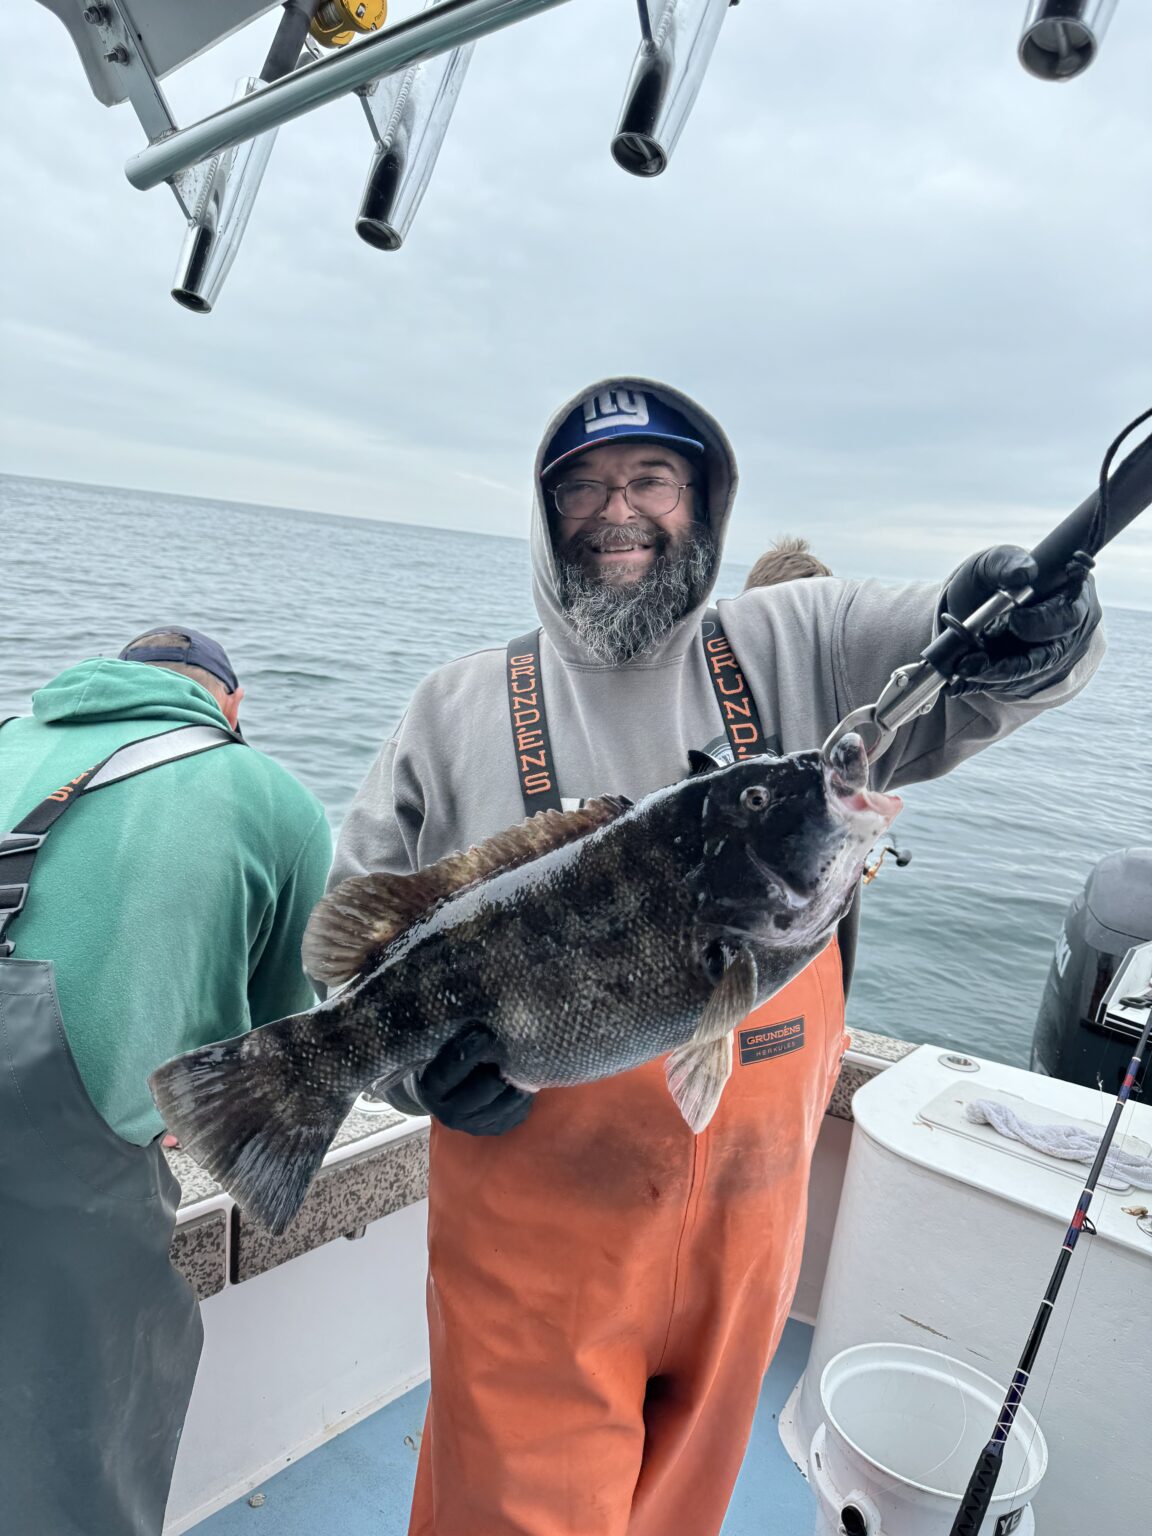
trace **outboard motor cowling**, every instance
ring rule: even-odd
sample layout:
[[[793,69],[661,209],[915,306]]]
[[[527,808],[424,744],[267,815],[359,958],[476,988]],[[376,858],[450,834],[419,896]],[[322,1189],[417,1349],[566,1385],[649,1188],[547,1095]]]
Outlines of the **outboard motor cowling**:
[[[1152,848],[1131,848],[1106,856],[1091,870],[1084,887],[1069,905],[1045,986],[1032,1041],[1032,1070],[1092,1088],[1099,1083],[1109,1093],[1117,1091],[1132,1056],[1133,1040],[1124,1029],[1097,1022],[1097,1011],[1121,961],[1131,948],[1152,939]]]

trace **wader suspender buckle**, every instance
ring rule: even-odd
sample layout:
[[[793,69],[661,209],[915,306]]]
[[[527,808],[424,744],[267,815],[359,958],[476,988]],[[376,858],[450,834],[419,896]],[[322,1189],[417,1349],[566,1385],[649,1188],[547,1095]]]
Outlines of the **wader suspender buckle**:
[[[14,945],[3,936],[12,919],[22,910],[26,902],[28,889],[27,878],[16,884],[0,884],[0,958],[8,958],[13,952]],[[46,834],[27,834],[13,833],[0,840],[0,857],[28,854],[34,856],[44,842]]]
[[[7,883],[0,883],[0,959],[9,958],[14,952],[14,944],[6,935],[9,925],[25,906],[33,863],[55,823],[83,794],[175,760],[194,755],[242,739],[223,728],[211,726],[180,727],[127,744],[50,795],[0,841],[0,858],[13,861],[0,869]]]

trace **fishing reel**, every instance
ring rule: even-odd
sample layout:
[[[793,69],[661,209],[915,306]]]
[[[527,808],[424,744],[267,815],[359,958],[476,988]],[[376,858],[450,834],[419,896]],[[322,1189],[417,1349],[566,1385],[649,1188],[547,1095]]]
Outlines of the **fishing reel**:
[[[878,855],[872,863],[866,863],[862,875],[862,884],[869,885],[875,879],[888,855],[892,854],[896,867],[901,868],[906,867],[911,861],[912,856],[909,852],[898,850],[893,838],[889,838],[880,850]]]
[[[387,0],[323,0],[316,9],[310,28],[310,35],[322,46],[328,48],[342,48],[358,37],[377,30],[383,25],[387,14]]]

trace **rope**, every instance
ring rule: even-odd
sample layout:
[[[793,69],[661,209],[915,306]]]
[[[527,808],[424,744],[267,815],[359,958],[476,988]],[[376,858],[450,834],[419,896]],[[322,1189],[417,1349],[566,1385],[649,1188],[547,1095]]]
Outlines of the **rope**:
[[[1024,1121],[1009,1107],[991,1100],[975,1100],[966,1105],[965,1116],[974,1123],[987,1123],[1002,1136],[1013,1139],[1050,1156],[1077,1163],[1091,1164],[1099,1148],[1101,1137],[1074,1125],[1060,1124],[1038,1125]],[[1105,1159],[1099,1181],[1104,1187],[1119,1190],[1131,1188],[1152,1189],[1152,1158],[1140,1157],[1113,1147]]]

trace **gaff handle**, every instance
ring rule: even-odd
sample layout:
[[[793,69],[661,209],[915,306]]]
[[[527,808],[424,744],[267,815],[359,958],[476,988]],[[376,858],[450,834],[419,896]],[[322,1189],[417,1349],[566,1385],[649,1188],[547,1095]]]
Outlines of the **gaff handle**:
[[[1152,435],[1129,452],[1108,480],[1106,525],[1100,532],[1094,549],[1088,544],[1099,501],[1099,489],[1094,490],[1084,501],[1031,551],[1040,573],[1033,590],[1038,596],[1047,596],[1064,582],[1067,565],[1077,550],[1083,549],[1093,556],[1152,503]]]

